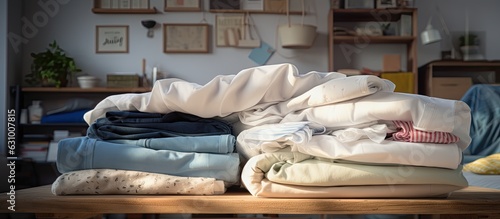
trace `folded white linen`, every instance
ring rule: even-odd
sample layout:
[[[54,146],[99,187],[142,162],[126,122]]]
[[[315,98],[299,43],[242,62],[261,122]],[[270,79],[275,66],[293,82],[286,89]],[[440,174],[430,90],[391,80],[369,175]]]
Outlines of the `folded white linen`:
[[[119,110],[140,111],[144,112],[165,113],[176,111],[195,115],[206,118],[219,116],[223,117],[235,112],[245,110],[258,104],[280,102],[302,94],[316,86],[324,83],[333,79],[347,77],[339,73],[329,73],[311,72],[300,75],[296,67],[290,64],[278,64],[245,69],[234,75],[219,75],[205,85],[201,85],[177,79],[165,79],[155,82],[151,92],[136,94],[122,94],[109,96],[97,104],[95,108],[84,115],[85,121],[89,124],[93,123],[96,119],[104,116],[106,112]]]
[[[446,191],[439,190],[441,195],[467,186],[467,182],[462,174],[461,167],[453,170],[438,168],[407,166],[378,166],[343,163],[336,163],[332,160],[324,159],[319,159],[315,157],[295,152],[276,152],[262,154],[251,158],[243,167],[241,179],[244,186],[255,196],[259,196],[265,193],[266,197],[313,197],[321,191],[326,192],[319,197],[337,197],[335,195],[351,197],[367,197],[353,189],[350,189],[351,194],[343,194],[345,188],[365,188],[359,186],[378,186],[387,193],[371,193],[385,197],[400,197],[405,194],[398,193],[398,186],[415,186],[422,185],[426,188],[432,188],[428,185],[445,185]],[[428,191],[416,195],[420,197],[429,195]],[[312,193],[307,195],[306,190]]]
[[[366,127],[375,123],[380,120],[391,120],[412,121],[414,125],[415,129],[426,131],[438,131],[451,133],[460,138],[460,140],[457,144],[463,150],[470,144],[471,140],[469,134],[471,119],[469,106],[461,101],[444,99],[412,94],[388,92],[381,91],[370,95],[342,102],[307,108],[299,111],[289,112],[289,109],[282,109],[282,105],[279,103],[271,105],[267,105],[267,108],[258,107],[239,113],[240,121],[247,125],[256,126],[266,124],[305,121],[316,123],[325,126],[330,129],[339,129],[351,127]]]
[[[65,173],[59,176],[52,185],[51,190],[54,195],[70,195],[85,194],[92,195],[115,194],[174,194],[197,195],[215,195],[225,193],[226,189],[223,181],[215,180],[214,178],[196,177],[183,177],[145,172],[124,170],[108,169],[90,169],[86,170],[82,170]]]
[[[462,151],[455,143],[451,144],[418,143],[410,142],[400,142],[387,140],[377,143],[369,139],[362,139],[351,142],[342,142],[335,136],[322,134],[318,135],[313,135],[314,131],[310,129],[306,122],[300,129],[293,130],[287,128],[288,134],[279,126],[290,126],[290,123],[281,123],[258,126],[244,130],[237,137],[236,149],[242,158],[243,163],[247,160],[262,153],[269,153],[278,151],[282,151],[287,148],[290,151],[297,151],[309,155],[331,159],[338,159],[361,163],[384,164],[396,164],[445,168],[450,169],[455,169],[460,165],[462,156]],[[275,133],[276,129],[284,131],[279,135],[273,136],[267,133]],[[265,130],[269,130],[266,134]]]
[[[292,185],[288,185],[270,182],[269,180],[265,179],[259,183],[255,183],[247,187],[247,189],[253,196],[271,198],[426,198],[430,197],[437,198],[446,198],[451,192],[464,188],[459,186],[431,184],[427,185],[395,185],[391,186],[383,185],[351,186],[335,187],[300,186]]]
[[[379,78],[379,77],[368,75],[363,75],[359,76],[355,76],[344,78],[337,78],[316,86],[303,94],[288,100],[271,105],[283,115],[292,112],[312,107],[336,103],[369,95],[380,91],[393,92],[395,88],[394,83],[388,80]],[[265,108],[266,106],[262,105],[257,108]]]
[[[358,140],[367,138],[377,143],[381,143],[384,139],[385,140],[388,133],[393,132],[386,124],[377,124],[362,128],[349,128],[337,130],[330,133],[337,138],[341,142],[353,142]]]

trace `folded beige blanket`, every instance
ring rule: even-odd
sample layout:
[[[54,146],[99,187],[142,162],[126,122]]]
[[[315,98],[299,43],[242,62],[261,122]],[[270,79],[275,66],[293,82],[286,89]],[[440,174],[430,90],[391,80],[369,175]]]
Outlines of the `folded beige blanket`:
[[[395,165],[378,166],[349,163],[338,163],[334,160],[323,159],[295,152],[276,152],[274,153],[266,153],[255,156],[248,160],[242,171],[242,182],[252,195],[267,197],[366,197],[419,197],[446,196],[449,192],[468,186],[467,182],[461,172],[461,168],[453,170],[451,169]]]

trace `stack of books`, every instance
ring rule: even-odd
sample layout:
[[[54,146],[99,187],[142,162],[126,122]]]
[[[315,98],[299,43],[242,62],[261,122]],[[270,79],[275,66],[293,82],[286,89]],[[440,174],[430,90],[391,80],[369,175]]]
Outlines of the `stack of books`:
[[[39,162],[45,162],[47,154],[50,141],[45,141],[41,140],[43,141],[27,141],[22,143],[21,146],[21,156],[22,158],[31,159],[34,161]]]

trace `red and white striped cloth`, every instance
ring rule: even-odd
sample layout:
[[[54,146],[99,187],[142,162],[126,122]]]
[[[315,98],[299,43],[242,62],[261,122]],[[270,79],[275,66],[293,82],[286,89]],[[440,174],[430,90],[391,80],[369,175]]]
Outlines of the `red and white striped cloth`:
[[[413,127],[413,121],[393,121],[394,125],[397,127],[398,131],[392,134],[393,140],[398,141],[410,142],[431,143],[446,144],[455,143],[459,141],[459,137],[456,136],[450,133],[444,132],[430,132],[426,131],[418,130]]]

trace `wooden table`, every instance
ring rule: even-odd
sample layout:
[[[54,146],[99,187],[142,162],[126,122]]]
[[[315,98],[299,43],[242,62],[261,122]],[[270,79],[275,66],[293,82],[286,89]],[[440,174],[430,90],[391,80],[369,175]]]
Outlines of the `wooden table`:
[[[470,187],[454,192],[446,199],[433,198],[413,199],[290,199],[264,198],[254,197],[244,190],[230,191],[223,195],[211,196],[149,195],[90,195],[56,196],[50,192],[50,186],[42,186],[33,188],[16,191],[16,204],[15,208],[17,213],[35,213],[41,218],[86,218],[101,214],[118,213],[136,214],[141,213],[145,214],[174,213],[211,214],[355,214],[405,214],[448,215],[440,218],[500,218],[500,190],[475,187]],[[11,205],[4,200],[7,195],[3,194],[0,204],[0,213],[13,213],[7,209]]]

